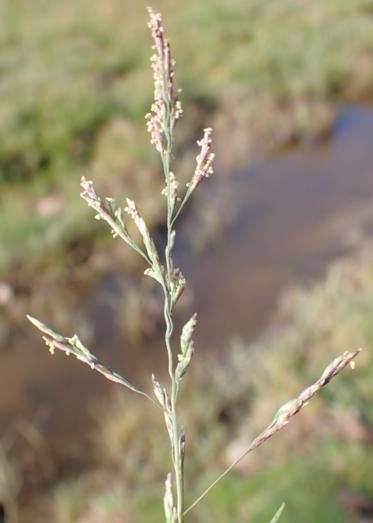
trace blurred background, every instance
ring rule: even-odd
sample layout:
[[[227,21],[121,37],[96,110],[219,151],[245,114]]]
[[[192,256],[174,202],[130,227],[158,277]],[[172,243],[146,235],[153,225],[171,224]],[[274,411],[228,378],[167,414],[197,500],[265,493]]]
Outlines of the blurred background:
[[[283,500],[288,504],[282,519],[288,523],[373,523],[373,364],[373,204],[373,0],[154,0],[153,8],[161,11],[176,61],[176,82],[181,88],[185,115],[177,128],[174,171],[182,183],[189,180],[203,127],[214,127],[216,171],[200,188],[179,225],[175,256],[190,285],[176,316],[179,325],[196,309],[199,319],[194,366],[186,379],[180,412],[187,427],[188,460],[186,472],[191,502],[271,419],[277,408],[318,377],[330,360],[344,351],[364,346],[354,373],[347,371],[328,387],[285,431],[246,460],[190,514],[190,523],[267,523]],[[28,312],[69,336],[76,332],[98,357],[147,389],[151,374],[164,370],[163,328],[158,290],[142,278],[143,265],[94,217],[79,196],[81,175],[94,180],[100,194],[135,199],[160,245],[164,237],[164,202],[160,165],[143,123],[153,97],[150,63],[151,46],[145,2],[124,0],[1,0],[0,11],[0,520],[6,523],[151,523],[163,522],[160,498],[168,461],[166,439],[159,413],[78,363],[58,354],[52,358],[24,316]]]

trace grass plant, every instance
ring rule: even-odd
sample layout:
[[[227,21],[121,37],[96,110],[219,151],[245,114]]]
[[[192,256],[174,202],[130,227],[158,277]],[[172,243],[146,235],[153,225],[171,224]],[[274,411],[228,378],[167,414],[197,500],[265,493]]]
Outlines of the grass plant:
[[[61,351],[67,355],[73,355],[109,380],[122,386],[150,401],[164,419],[170,450],[170,472],[166,475],[163,502],[165,523],[185,523],[188,515],[227,474],[251,452],[262,445],[290,422],[293,417],[302,410],[315,395],[348,365],[354,366],[354,360],[360,351],[344,352],[341,356],[335,357],[325,369],[320,378],[278,409],[272,421],[216,479],[209,484],[195,500],[187,505],[185,499],[185,466],[187,429],[181,425],[178,412],[178,402],[184,376],[189,368],[194,351],[194,333],[197,323],[196,313],[192,315],[181,330],[178,350],[174,345],[174,310],[184,291],[186,282],[181,270],[174,266],[173,249],[175,241],[177,220],[200,184],[213,173],[212,128],[205,128],[202,138],[197,142],[199,150],[194,171],[184,190],[180,188],[180,182],[171,168],[174,158],[174,129],[183,112],[174,79],[174,64],[169,41],[165,38],[160,15],[149,9],[149,25],[153,41],[153,54],[151,58],[154,84],[154,99],[146,119],[152,143],[159,154],[164,176],[162,195],[166,201],[166,239],[163,253],[153,240],[149,228],[133,200],[127,197],[124,209],[112,198],[99,196],[92,181],[81,178],[82,197],[95,212],[96,219],[107,222],[113,236],[119,238],[140,257],[146,268],[144,274],[157,282],[163,295],[165,332],[164,341],[169,382],[165,384],[152,375],[153,395],[131,383],[123,376],[108,367],[86,348],[78,336],[66,337],[54,331],[41,321],[29,316],[30,322],[43,333],[43,338],[51,353]],[[284,508],[283,503],[269,522],[277,523]]]

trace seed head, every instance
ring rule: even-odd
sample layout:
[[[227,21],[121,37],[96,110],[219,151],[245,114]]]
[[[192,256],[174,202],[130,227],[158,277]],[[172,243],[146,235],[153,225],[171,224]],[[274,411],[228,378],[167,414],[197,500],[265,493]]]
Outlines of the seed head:
[[[196,160],[197,163],[192,183],[194,187],[198,186],[201,181],[208,176],[213,173],[213,169],[212,165],[215,155],[211,152],[212,140],[211,136],[212,130],[211,128],[205,128],[203,138],[197,142],[201,149],[199,154],[197,155]]]
[[[154,52],[150,59],[153,71],[154,95],[154,100],[151,106],[150,112],[146,115],[147,125],[147,129],[151,136],[151,142],[162,155],[165,151],[167,141],[166,137],[182,114],[182,110],[181,105],[174,87],[174,67],[175,63],[171,55],[171,50],[169,41],[164,38],[164,31],[161,22],[161,15],[148,8],[150,18],[148,23],[152,36],[154,42],[152,48]]]

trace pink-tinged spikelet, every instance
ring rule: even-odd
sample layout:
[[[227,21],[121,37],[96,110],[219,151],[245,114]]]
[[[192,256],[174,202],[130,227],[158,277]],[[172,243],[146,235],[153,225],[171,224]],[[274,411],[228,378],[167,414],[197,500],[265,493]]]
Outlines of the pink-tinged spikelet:
[[[175,63],[171,55],[170,43],[164,37],[164,31],[161,22],[161,15],[148,8],[150,18],[148,23],[152,36],[154,42],[152,48],[154,52],[150,59],[153,71],[154,93],[154,100],[151,106],[150,112],[146,115],[147,123],[147,128],[151,136],[151,142],[156,148],[159,153],[163,154],[168,146],[168,137],[176,122],[182,116],[182,108],[174,87],[174,67]]]

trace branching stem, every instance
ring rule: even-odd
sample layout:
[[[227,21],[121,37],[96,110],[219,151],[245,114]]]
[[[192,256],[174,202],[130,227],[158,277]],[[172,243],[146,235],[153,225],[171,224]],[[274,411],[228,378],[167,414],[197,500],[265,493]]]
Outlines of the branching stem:
[[[168,362],[169,390],[163,389],[153,375],[153,384],[156,401],[145,392],[132,385],[128,380],[105,365],[87,349],[76,335],[69,339],[55,332],[43,323],[29,315],[29,320],[44,334],[43,338],[52,354],[56,350],[72,355],[109,379],[149,399],[162,409],[171,445],[171,460],[173,465],[174,487],[172,481],[172,474],[168,474],[165,484],[164,504],[166,523],[184,523],[185,517],[241,460],[283,428],[293,416],[299,412],[313,396],[356,357],[360,351],[348,352],[337,358],[326,368],[320,379],[301,393],[297,398],[286,403],[277,413],[271,423],[231,465],[185,510],[184,505],[184,467],[185,433],[178,428],[177,403],[181,380],[188,368],[194,351],[193,335],[196,324],[196,314],[182,328],[179,351],[176,359],[172,349],[173,323],[173,309],[185,286],[185,280],[180,271],[173,266],[174,224],[201,181],[211,174],[214,155],[211,151],[211,128],[206,128],[201,140],[197,142],[200,149],[196,159],[196,167],[180,204],[178,197],[178,183],[171,169],[173,142],[173,130],[176,122],[182,114],[181,106],[174,88],[174,74],[169,42],[165,39],[160,15],[155,13],[149,8],[149,27],[152,33],[154,54],[151,58],[154,76],[154,101],[147,117],[147,127],[151,136],[151,142],[160,154],[166,187],[162,193],[167,197],[167,235],[163,261],[160,256],[146,224],[133,201],[127,198],[127,206],[123,210],[133,221],[140,235],[140,245],[128,232],[121,208],[110,198],[101,199],[96,192],[93,183],[82,178],[82,198],[97,212],[96,217],[108,223],[114,236],[118,236],[144,259],[148,265],[145,274],[155,279],[162,287],[164,302],[163,308],[165,327],[164,340]],[[283,506],[272,519],[272,523],[278,522]]]

